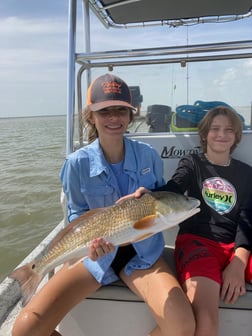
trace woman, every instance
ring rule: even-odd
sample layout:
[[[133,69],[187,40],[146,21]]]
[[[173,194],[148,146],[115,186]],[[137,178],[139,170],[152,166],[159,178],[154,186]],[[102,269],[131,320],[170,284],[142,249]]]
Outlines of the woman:
[[[180,160],[178,167],[171,180],[163,187],[158,189],[185,193],[199,199],[201,203],[201,212],[182,223],[175,243],[175,260],[179,280],[192,305],[196,320],[196,331],[195,336],[218,336],[218,308],[220,296],[225,303],[234,303],[240,295],[244,295],[246,291],[245,286],[245,280],[252,283],[252,261],[251,257],[252,239],[251,192],[247,182],[252,180],[252,168],[248,165],[231,157],[232,152],[240,141],[242,136],[242,123],[237,113],[228,107],[220,106],[209,111],[200,123],[198,130],[203,153],[188,155]],[[143,188],[139,188],[134,195],[138,197],[147,190]]]
[[[169,267],[161,256],[164,248],[164,242],[162,234],[157,234],[141,242],[131,244],[124,247],[114,247],[108,242],[103,241],[102,237],[95,239],[90,249],[90,257],[79,262],[70,268],[66,266],[54,275],[44,287],[33,298],[23,310],[14,325],[13,336],[40,336],[59,335],[54,329],[66,314],[77,304],[102,286],[120,279],[149,306],[157,325],[149,334],[153,336],[184,335],[194,335],[195,325],[193,313],[189,302]],[[132,118],[134,108],[131,104],[130,90],[123,80],[113,75],[107,74],[96,79],[89,87],[87,97],[87,106],[84,113],[84,117],[89,129],[89,145],[76,151],[67,158],[62,168],[61,179],[68,204],[68,217],[70,221],[92,208],[102,207],[111,205],[122,196],[133,192],[140,184],[150,189],[160,186],[164,183],[162,162],[156,151],[148,145],[123,137]]]

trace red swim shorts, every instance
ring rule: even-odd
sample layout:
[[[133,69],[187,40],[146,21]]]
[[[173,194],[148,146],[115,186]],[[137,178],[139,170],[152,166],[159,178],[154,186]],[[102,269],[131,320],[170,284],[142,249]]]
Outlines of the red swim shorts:
[[[222,283],[222,271],[231,261],[234,255],[234,243],[228,244],[213,241],[206,238],[191,234],[182,234],[177,237],[175,247],[175,259],[178,277],[180,283],[183,284],[186,279],[197,276],[203,276],[211,279],[217,282],[221,285]],[[247,282],[252,283],[252,257],[250,256],[245,273],[245,278]]]

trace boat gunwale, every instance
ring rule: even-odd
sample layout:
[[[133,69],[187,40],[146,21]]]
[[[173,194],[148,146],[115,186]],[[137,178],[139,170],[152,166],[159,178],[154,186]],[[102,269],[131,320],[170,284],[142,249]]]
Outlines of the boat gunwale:
[[[7,276],[0,284],[0,295],[1,299],[0,304],[0,327],[4,322],[10,313],[15,307],[21,299],[21,294],[20,287],[17,281],[12,279]],[[44,254],[47,248],[53,239],[58,233],[58,232],[64,228],[65,224],[65,220],[63,219],[33,250],[32,250],[30,254],[17,265],[17,267],[23,266],[24,264],[28,263]],[[43,282],[46,281],[46,277]]]

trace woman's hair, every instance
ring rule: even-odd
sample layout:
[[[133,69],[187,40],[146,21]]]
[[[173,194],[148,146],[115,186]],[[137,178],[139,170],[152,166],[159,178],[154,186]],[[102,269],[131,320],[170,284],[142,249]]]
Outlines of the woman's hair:
[[[231,108],[224,106],[218,106],[208,111],[208,112],[200,122],[198,126],[198,131],[200,139],[200,142],[204,153],[206,153],[207,149],[207,136],[214,118],[217,116],[222,115],[227,117],[230,121],[234,130],[235,136],[235,140],[233,145],[230,150],[230,153],[232,153],[236,147],[239,142],[241,141],[242,135],[242,128],[243,130],[241,119],[239,115]]]
[[[94,142],[93,141],[97,138],[99,137],[98,132],[95,126],[90,120],[93,112],[88,105],[83,111],[83,115],[82,118],[83,124],[87,132],[88,143]],[[134,115],[132,109],[129,109],[130,115],[130,124],[133,120]]]

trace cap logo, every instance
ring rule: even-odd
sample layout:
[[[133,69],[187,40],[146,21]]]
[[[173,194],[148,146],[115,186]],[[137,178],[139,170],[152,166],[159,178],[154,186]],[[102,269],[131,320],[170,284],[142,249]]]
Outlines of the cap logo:
[[[116,82],[104,82],[102,85],[104,93],[106,94],[113,93],[117,93],[121,94],[122,92],[121,87],[122,85]]]
[[[92,111],[97,111],[108,107],[115,106],[125,106],[134,109],[134,108],[131,104],[131,96],[130,89],[124,81],[118,77],[110,74],[106,74],[99,77],[92,82],[88,89],[87,96],[87,106],[89,106]]]

